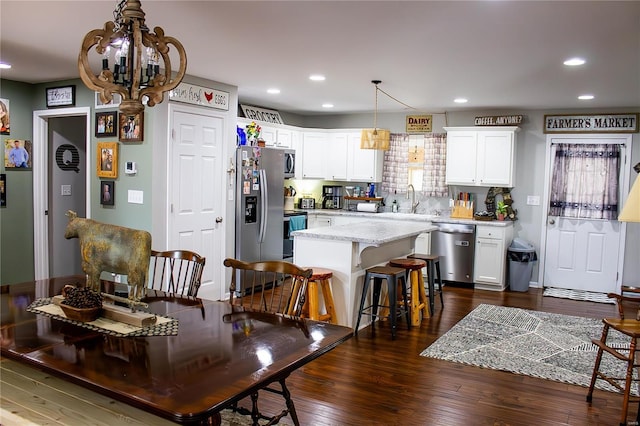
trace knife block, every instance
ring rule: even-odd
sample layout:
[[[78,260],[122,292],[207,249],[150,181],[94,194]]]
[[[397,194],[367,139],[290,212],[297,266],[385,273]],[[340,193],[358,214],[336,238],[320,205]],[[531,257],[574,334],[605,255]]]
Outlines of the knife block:
[[[469,219],[473,219],[474,211],[474,201],[468,201],[466,202],[462,201],[456,201],[452,209],[450,218]]]

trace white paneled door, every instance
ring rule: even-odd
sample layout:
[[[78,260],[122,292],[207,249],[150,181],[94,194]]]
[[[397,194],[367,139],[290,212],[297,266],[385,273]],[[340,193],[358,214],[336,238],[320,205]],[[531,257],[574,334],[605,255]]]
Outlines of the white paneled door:
[[[222,230],[222,196],[221,170],[224,135],[224,118],[207,111],[200,113],[190,110],[173,109],[171,114],[172,128],[171,170],[169,187],[170,219],[168,245],[169,249],[184,249],[194,251],[205,257],[206,261],[199,296],[216,300],[221,298],[223,286],[219,281],[221,264]]]

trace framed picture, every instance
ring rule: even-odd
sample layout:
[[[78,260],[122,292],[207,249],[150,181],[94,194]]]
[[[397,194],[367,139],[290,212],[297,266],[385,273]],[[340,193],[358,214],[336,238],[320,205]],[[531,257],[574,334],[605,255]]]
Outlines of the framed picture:
[[[6,207],[6,174],[2,173],[4,174],[0,174],[0,207]]]
[[[4,164],[6,170],[32,170],[32,145],[31,141],[14,139],[4,139]]]
[[[143,120],[144,115],[143,112],[133,115],[119,114],[119,140],[122,142],[139,142],[143,140],[143,130],[144,124]]]
[[[116,136],[116,127],[118,112],[116,111],[112,111],[108,112],[99,112],[95,113],[95,137],[112,137]]]
[[[118,142],[99,142],[97,145],[97,176],[107,178],[118,178]]]
[[[113,98],[111,102],[107,103],[102,103],[99,92],[95,92],[95,109],[111,108],[119,106],[121,102],[121,95],[116,93],[113,94]]]
[[[52,88],[46,88],[46,104],[47,108],[56,107],[74,106],[76,94],[75,90],[76,88],[74,84],[69,86],[54,87]]]
[[[0,134],[6,135],[10,135],[10,113],[9,100],[7,99],[0,98]]]
[[[100,204],[105,205],[114,205],[115,195],[115,182],[111,181],[100,181]]]

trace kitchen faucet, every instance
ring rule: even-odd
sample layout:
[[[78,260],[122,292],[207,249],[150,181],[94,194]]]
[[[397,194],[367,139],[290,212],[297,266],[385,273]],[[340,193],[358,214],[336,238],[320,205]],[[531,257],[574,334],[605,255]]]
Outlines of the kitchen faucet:
[[[416,209],[420,202],[415,202],[415,189],[413,185],[409,183],[408,188],[407,195],[407,199],[409,199],[409,190],[411,190],[411,213],[416,213]]]

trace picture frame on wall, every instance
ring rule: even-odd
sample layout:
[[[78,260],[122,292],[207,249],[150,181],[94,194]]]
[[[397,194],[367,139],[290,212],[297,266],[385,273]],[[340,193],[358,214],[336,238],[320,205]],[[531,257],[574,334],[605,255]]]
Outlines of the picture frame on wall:
[[[121,102],[121,95],[116,93],[112,93],[113,97],[111,102],[105,103],[102,102],[99,92],[95,92],[95,102],[94,107],[97,109],[113,108],[119,106]]]
[[[99,112],[95,113],[95,137],[116,137],[118,119],[117,121],[118,111],[110,111],[108,112]]]
[[[115,199],[115,181],[100,181],[100,205],[106,205],[113,206]]]
[[[10,135],[10,103],[9,99],[0,98],[0,134],[5,135]]]
[[[62,86],[58,87],[46,88],[46,104],[47,108],[57,107],[61,107],[74,106],[76,101],[76,85],[70,85],[68,86]]]
[[[97,147],[97,160],[96,165],[98,177],[109,178],[118,178],[118,142],[98,142]]]
[[[140,142],[143,140],[144,120],[144,114],[143,112],[133,115],[119,114],[119,141],[124,142]]]
[[[32,142],[28,140],[10,139],[4,139],[4,159],[5,170],[26,171],[32,170]]]
[[[0,207],[6,207],[6,174],[2,173],[4,174],[0,174]]]

